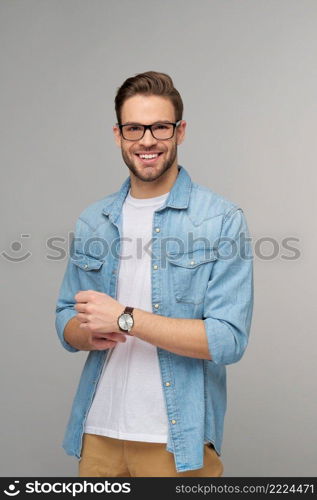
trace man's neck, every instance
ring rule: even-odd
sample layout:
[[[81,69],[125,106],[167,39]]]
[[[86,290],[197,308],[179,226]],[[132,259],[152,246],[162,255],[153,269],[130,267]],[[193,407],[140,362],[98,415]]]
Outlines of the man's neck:
[[[156,180],[151,182],[147,182],[143,181],[130,172],[131,186],[131,195],[135,198],[151,198],[159,196],[164,194],[170,191],[177,177],[178,173],[177,163],[169,169],[160,177]]]

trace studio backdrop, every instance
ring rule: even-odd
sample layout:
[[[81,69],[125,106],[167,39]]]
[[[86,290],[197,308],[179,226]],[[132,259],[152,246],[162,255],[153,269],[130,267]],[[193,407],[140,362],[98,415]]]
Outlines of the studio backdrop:
[[[1,214],[1,430],[1,476],[77,476],[77,460],[66,455],[61,446],[74,394],[87,353],[68,353],[60,345],[55,330],[55,306],[78,214],[89,204],[117,190],[129,173],[113,140],[112,126],[115,122],[114,101],[116,90],[127,77],[152,69],[170,74],[184,101],[184,119],[188,122],[185,142],[179,148],[179,161],[195,180],[238,204],[244,211],[253,238],[255,301],[249,345],[241,362],[228,366],[228,398],[223,447],[224,476],[316,476],[316,439],[316,256],[317,2],[313,0],[116,0],[0,0]]]

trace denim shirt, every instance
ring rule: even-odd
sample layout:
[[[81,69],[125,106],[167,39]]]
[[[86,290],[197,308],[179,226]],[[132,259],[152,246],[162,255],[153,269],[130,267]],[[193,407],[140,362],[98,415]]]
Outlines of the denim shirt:
[[[210,360],[177,355],[161,348],[157,350],[169,426],[166,449],[174,454],[175,465],[178,472],[203,468],[204,443],[211,442],[220,456],[226,407],[226,366],[240,360],[247,346],[253,309],[253,257],[246,220],[241,208],[209,189],[193,182],[185,169],[179,166],[178,175],[163,206],[154,212],[153,219],[151,257],[152,313],[175,318],[194,318],[203,320],[207,337]],[[65,341],[63,334],[64,328],[68,321],[76,315],[74,295],[81,290],[96,290],[116,298],[122,222],[122,206],[130,187],[129,176],[118,191],[88,206],[77,219],[75,233],[64,277],[59,292],[56,308],[56,329],[63,347],[72,353],[78,351]],[[63,447],[67,453],[80,459],[85,423],[103,367],[110,349],[101,351],[90,351],[85,362],[73,404],[63,443]]]

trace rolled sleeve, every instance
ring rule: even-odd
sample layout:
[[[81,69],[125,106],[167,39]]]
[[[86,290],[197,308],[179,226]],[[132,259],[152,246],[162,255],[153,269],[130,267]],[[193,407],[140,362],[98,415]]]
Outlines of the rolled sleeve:
[[[78,352],[78,350],[67,343],[64,337],[64,330],[67,323],[71,318],[77,315],[77,312],[74,308],[76,302],[74,297],[81,288],[77,268],[72,261],[70,256],[69,256],[67,265],[59,292],[58,298],[56,306],[55,328],[60,341],[63,347],[70,352]],[[83,225],[82,221],[78,219],[76,224],[75,235],[71,248],[70,255],[74,250],[74,241],[79,240]]]
[[[206,331],[211,362],[225,365],[234,363],[240,360],[248,344],[253,308],[253,258],[251,240],[246,220],[241,207],[231,211],[224,219],[221,234],[217,246],[217,259],[214,264],[204,301],[203,317]]]
[[[78,352],[78,349],[77,349],[73,347],[67,342],[66,341],[64,337],[64,331],[65,327],[68,322],[72,317],[76,316],[77,312],[73,309],[71,308],[59,310],[56,307],[56,313],[55,326],[58,336],[63,347],[67,350],[71,352]]]

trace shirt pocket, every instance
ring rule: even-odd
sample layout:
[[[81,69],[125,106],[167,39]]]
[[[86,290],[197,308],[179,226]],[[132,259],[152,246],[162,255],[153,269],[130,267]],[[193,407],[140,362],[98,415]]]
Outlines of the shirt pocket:
[[[167,253],[167,259],[169,263],[174,294],[177,302],[182,302],[196,304],[200,304],[204,300],[208,284],[214,263],[217,258],[213,250],[204,248],[181,253],[171,252]]]
[[[75,265],[77,269],[79,274],[80,284],[82,288],[90,289],[94,289],[102,291],[102,286],[101,271],[104,261],[98,258],[75,252],[71,257],[71,262]]]

